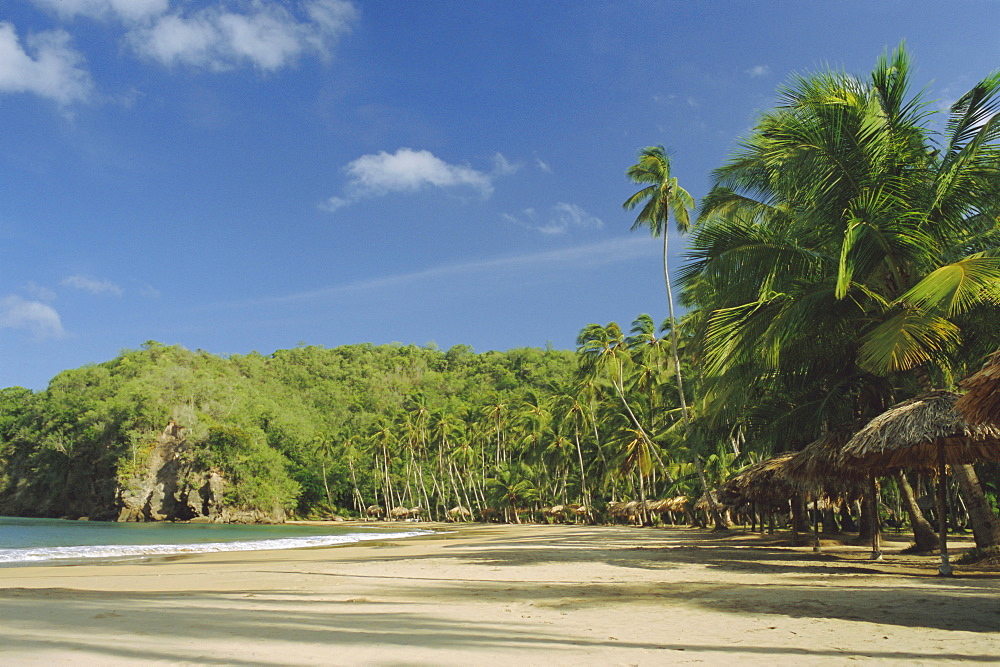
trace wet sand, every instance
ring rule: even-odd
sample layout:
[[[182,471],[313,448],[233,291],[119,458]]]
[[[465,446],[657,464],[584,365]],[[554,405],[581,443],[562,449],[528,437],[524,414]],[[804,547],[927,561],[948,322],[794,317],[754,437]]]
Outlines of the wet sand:
[[[425,537],[308,550],[203,554],[129,563],[0,568],[0,664],[121,664],[152,663],[297,665],[301,664],[516,665],[804,664],[842,664],[848,661],[931,664],[1000,661],[1000,571],[959,567],[955,578],[936,578],[935,558],[894,555],[906,545],[905,536],[888,536],[886,561],[870,563],[867,548],[830,544],[818,555],[808,546],[789,548],[783,538],[676,528],[469,525]]]

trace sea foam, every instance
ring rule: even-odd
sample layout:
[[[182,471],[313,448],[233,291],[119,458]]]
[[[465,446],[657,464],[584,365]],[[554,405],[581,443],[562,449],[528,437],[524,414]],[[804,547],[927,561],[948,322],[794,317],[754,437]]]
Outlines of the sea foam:
[[[355,533],[241,541],[176,544],[99,545],[38,547],[26,548],[0,549],[0,564],[17,564],[88,559],[127,559],[185,554],[277,550],[334,546],[374,540],[398,539],[428,534],[432,531],[419,530],[406,532],[386,533]]]

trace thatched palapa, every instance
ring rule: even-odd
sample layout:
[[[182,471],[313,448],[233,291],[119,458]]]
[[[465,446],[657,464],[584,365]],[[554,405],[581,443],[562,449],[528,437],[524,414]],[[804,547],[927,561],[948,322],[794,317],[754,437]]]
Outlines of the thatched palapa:
[[[939,545],[941,559],[940,574],[950,575],[952,571],[947,550],[946,495],[946,465],[967,464],[986,459],[1000,460],[1000,428],[988,425],[971,425],[954,409],[959,395],[946,391],[933,391],[898,404],[872,420],[844,446],[842,457],[846,461],[854,460],[863,465],[868,466],[874,471],[905,467],[928,467],[936,465],[941,479],[938,485],[937,501]]]
[[[767,504],[788,501],[796,494],[790,480],[784,476],[784,468],[795,455],[794,453],[784,453],[748,466],[721,486],[719,492],[719,498],[725,505],[736,506],[744,502],[754,502]]]
[[[875,470],[909,467],[932,467],[939,462],[939,448],[943,449],[944,461],[952,465],[976,462],[982,460],[1000,460],[1000,429],[994,426],[969,424],[954,408],[959,395],[948,391],[933,391],[900,403],[873,419],[844,445],[840,461],[849,465],[860,465]]]
[[[990,355],[981,370],[961,382],[959,386],[968,391],[955,403],[955,408],[964,419],[971,424],[981,424],[1000,425],[1000,350]]]
[[[843,496],[856,497],[864,494],[864,485],[870,474],[865,468],[844,461],[841,456],[842,450],[850,439],[862,429],[864,422],[857,420],[837,426],[799,451],[784,467],[783,475],[804,490],[814,494],[835,498]]]

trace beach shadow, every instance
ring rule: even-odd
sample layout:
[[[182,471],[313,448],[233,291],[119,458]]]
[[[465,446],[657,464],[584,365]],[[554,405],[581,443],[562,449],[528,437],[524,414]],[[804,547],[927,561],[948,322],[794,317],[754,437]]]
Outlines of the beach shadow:
[[[361,602],[314,600],[300,592],[253,591],[235,595],[217,592],[121,593],[104,590],[84,591],[52,588],[44,589],[7,589],[0,592],[0,660],[5,651],[58,650],[100,655],[111,661],[162,661],[216,664],[284,664],[282,657],[248,660],[212,653],[216,641],[243,642],[247,647],[264,640],[317,648],[335,662],[349,655],[352,647],[382,646],[389,648],[481,651],[484,656],[500,650],[559,652],[605,648],[649,650],[653,660],[674,661],[680,651],[692,659],[736,659],[737,655],[752,654],[809,658],[928,660],[996,661],[996,655],[953,652],[932,655],[903,651],[880,651],[870,646],[853,649],[811,649],[776,646],[721,645],[691,642],[623,641],[608,635],[616,626],[605,626],[590,637],[565,637],[556,626],[549,631],[515,621],[499,623],[441,618],[420,612],[378,611]],[[118,635],[122,641],[100,643],[95,637]],[[430,597],[449,593],[449,589],[427,591]],[[219,607],[220,597],[228,599],[226,608]]]
[[[999,583],[995,577],[942,579],[922,576],[884,578],[877,566],[866,567],[831,554],[812,554],[733,535],[713,537],[698,531],[621,530],[574,529],[565,534],[513,535],[484,531],[474,543],[442,542],[433,549],[368,548],[363,561],[324,558],[322,551],[310,551],[308,559],[279,554],[260,561],[233,559],[243,577],[287,576],[296,589],[234,591],[228,588],[147,592],[58,588],[0,588],[0,664],[11,651],[83,652],[119,662],[158,660],[210,664],[283,664],[281,657],[258,659],[257,654],[213,653],[212,646],[250,647],[269,642],[308,647],[339,661],[364,647],[421,648],[431,651],[536,651],[547,656],[613,647],[648,651],[652,663],[684,660],[729,661],[744,653],[802,658],[995,661],[997,656],[953,651],[930,654],[879,650],[873,642],[848,649],[704,644],[693,641],[621,641],[609,635],[629,619],[613,617],[628,604],[682,616],[686,609],[701,609],[760,620],[776,617],[810,620],[835,619],[886,626],[986,633],[1000,632]],[[590,637],[560,633],[558,614],[593,609],[609,611],[608,621]],[[572,575],[590,563],[662,573],[642,581],[615,580],[613,570],[601,581],[582,581]],[[493,611],[512,612],[506,621],[459,620],[446,615],[460,603],[484,604]],[[557,564],[567,575],[559,581],[525,580],[532,566]],[[468,577],[459,580],[434,577],[434,561],[464,563]],[[740,586],[711,576],[712,569],[745,571],[762,576]],[[201,563],[194,557],[187,562],[173,561],[163,577],[199,572]],[[393,575],[380,575],[372,565],[411,560],[417,567],[393,568]],[[308,583],[317,578],[344,580],[344,586]],[[699,563],[705,570],[687,567],[679,577],[678,566]],[[444,611],[427,614],[431,600]],[[101,577],[122,577],[111,567]]]

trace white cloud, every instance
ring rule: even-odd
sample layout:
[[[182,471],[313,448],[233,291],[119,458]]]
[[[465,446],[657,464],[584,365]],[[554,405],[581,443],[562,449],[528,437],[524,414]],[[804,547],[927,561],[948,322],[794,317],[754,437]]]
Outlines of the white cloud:
[[[524,209],[519,215],[503,214],[504,219],[515,224],[549,235],[564,234],[572,228],[600,228],[604,225],[602,220],[587,213],[582,207],[571,203],[560,202],[553,206],[546,217],[539,216],[536,210],[532,208]]]
[[[92,294],[111,294],[116,296],[120,296],[125,292],[122,288],[110,281],[106,280],[99,280],[80,275],[76,275],[65,278],[61,281],[61,285],[86,291]]]
[[[324,202],[319,205],[319,209],[332,213],[350,204],[350,200],[336,196],[332,196]]]
[[[0,328],[20,329],[29,331],[39,337],[60,337],[65,334],[59,314],[50,306],[37,301],[29,301],[15,295],[0,298]]]
[[[398,191],[414,191],[428,185],[441,188],[459,186],[469,186],[488,195],[492,190],[491,180],[488,175],[466,166],[449,164],[425,150],[416,151],[408,148],[401,148],[393,154],[383,152],[361,156],[346,167],[346,171],[351,178],[352,187],[377,194]]]
[[[90,96],[92,85],[89,73],[82,67],[83,57],[69,46],[70,36],[61,30],[38,33],[27,37],[23,48],[12,23],[0,22],[0,92],[15,92],[32,93],[64,105],[72,102],[85,100]]]
[[[520,169],[521,165],[508,161],[505,156],[498,152],[494,156],[493,160],[494,164],[493,174],[502,176],[514,174]]]
[[[63,18],[72,18],[78,16],[84,16],[103,19],[113,16],[129,21],[137,21],[160,15],[166,12],[169,7],[169,0],[34,0],[36,5],[53,11]]]
[[[541,172],[552,174],[553,173],[551,167],[545,162],[539,158],[536,158],[536,165]]]
[[[29,282],[26,287],[27,294],[40,301],[46,302],[50,302],[55,300],[57,296],[54,291],[46,287],[38,285],[33,282]]]
[[[349,178],[346,197],[331,197],[319,206],[323,209],[331,212],[364,198],[375,197],[394,192],[414,192],[427,187],[444,188],[466,187],[477,191],[486,198],[493,192],[492,176],[467,166],[447,163],[426,150],[415,150],[408,148],[401,148],[392,154],[383,151],[376,154],[364,155],[349,163],[344,169]],[[503,172],[502,166],[510,164],[498,153],[494,160],[498,172]]]
[[[220,71],[246,64],[252,65],[263,71],[272,72],[291,64],[303,53],[312,53],[328,58],[339,36],[348,31],[358,14],[353,4],[344,0],[310,0],[294,4],[257,0],[246,12],[228,11],[220,4],[187,14],[179,11],[159,16],[147,26],[137,28],[129,34],[128,41],[137,53],[169,66],[178,64]],[[289,10],[289,6],[297,7],[304,15],[301,20]]]
[[[757,65],[745,71],[746,74],[753,78],[761,77],[770,74],[770,69],[768,65]]]

